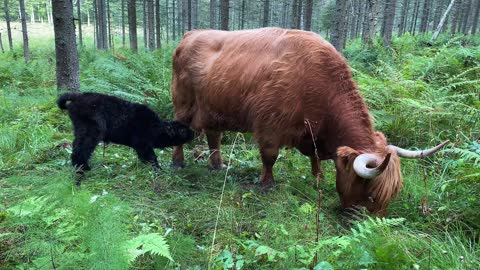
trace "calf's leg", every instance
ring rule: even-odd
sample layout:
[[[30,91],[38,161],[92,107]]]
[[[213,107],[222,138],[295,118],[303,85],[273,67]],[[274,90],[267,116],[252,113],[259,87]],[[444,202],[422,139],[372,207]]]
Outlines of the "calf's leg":
[[[134,148],[139,158],[142,162],[149,163],[156,169],[160,169],[160,167],[157,160],[157,156],[155,154],[153,147],[152,147],[148,145],[136,145],[132,148]]]
[[[223,163],[220,150],[221,144],[222,133],[217,131],[212,131],[208,130],[204,133],[206,133],[208,145],[210,150],[210,154],[209,158],[211,167],[216,170],[221,169],[226,167],[227,166]]]
[[[79,173],[84,173],[82,172],[86,170],[90,170],[88,163],[88,161],[91,156],[97,145],[101,139],[100,133],[95,131],[95,129],[87,129],[82,132],[76,132],[75,137],[73,144],[73,148],[71,158],[73,166],[77,169]]]

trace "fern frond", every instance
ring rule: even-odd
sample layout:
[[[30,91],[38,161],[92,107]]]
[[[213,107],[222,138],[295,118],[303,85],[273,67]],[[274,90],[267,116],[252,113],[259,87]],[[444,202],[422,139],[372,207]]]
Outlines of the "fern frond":
[[[448,152],[456,154],[468,161],[473,163],[476,166],[480,166],[480,153],[475,152],[468,149],[457,148],[453,148],[451,149],[443,150],[448,153]]]
[[[149,252],[150,254],[154,255],[158,255],[167,258],[172,261],[173,261],[169,250],[169,246],[166,241],[164,237],[156,233],[151,233],[149,234],[143,234],[136,237],[128,241],[127,242],[125,247],[127,251],[129,257],[129,261],[133,262],[137,257]]]

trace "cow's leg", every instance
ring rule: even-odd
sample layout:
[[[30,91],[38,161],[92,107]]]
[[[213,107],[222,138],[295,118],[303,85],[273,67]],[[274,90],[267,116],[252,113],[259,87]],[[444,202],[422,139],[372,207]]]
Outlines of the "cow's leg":
[[[263,163],[262,172],[260,178],[260,183],[262,190],[266,190],[273,187],[274,183],[273,170],[273,166],[275,163],[279,153],[279,149],[278,146],[274,146],[270,144],[260,144],[260,150],[262,162]]]
[[[209,158],[212,169],[216,170],[221,169],[226,167],[227,166],[223,163],[220,150],[221,146],[221,142],[222,134],[221,132],[208,130],[205,133],[207,137],[207,140],[210,151],[210,155]]]
[[[172,163],[172,167],[177,168],[183,168],[185,165],[184,160],[184,156],[183,145],[180,145],[173,147]]]
[[[310,156],[311,167],[311,171],[312,175],[318,179],[324,178],[323,177],[323,172],[321,166],[321,162],[314,156]]]

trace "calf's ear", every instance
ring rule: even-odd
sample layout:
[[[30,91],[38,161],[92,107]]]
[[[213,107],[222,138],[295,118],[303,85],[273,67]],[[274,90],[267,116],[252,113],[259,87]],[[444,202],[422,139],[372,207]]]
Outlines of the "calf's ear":
[[[350,147],[346,146],[342,146],[337,149],[337,166],[342,166],[344,169],[349,170],[353,168],[353,163],[355,159],[360,153],[354,149]]]

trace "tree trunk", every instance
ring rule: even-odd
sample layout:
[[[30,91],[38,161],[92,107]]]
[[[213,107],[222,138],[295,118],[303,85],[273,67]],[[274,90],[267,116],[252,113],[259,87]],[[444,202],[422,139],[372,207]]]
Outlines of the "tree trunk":
[[[166,33],[165,38],[166,36],[166,42],[168,45],[169,41],[169,4],[168,0],[166,0],[165,9],[166,11],[165,16],[166,14],[165,18],[165,22],[167,23],[165,23]]]
[[[394,24],[396,5],[396,0],[386,0],[385,4],[384,17],[384,29],[383,33],[384,41],[384,46],[390,46],[392,40],[392,36]]]
[[[221,30],[229,30],[229,0],[220,0],[220,7],[221,25]]]
[[[148,28],[147,3],[148,0],[143,0],[143,7],[142,5],[143,13],[143,34],[144,48],[148,48]]]
[[[426,31],[427,33],[429,20],[430,18],[431,0],[424,0],[424,2],[421,19],[420,27],[419,32],[421,33],[425,33]]]
[[[239,28],[244,29],[245,27],[244,28],[245,19],[245,10],[246,0],[242,0],[241,15],[241,27]]]
[[[469,26],[468,22],[469,20],[472,3],[472,1],[471,0],[467,0],[467,1],[464,7],[462,19],[463,19],[462,26],[462,33],[465,35],[467,35],[469,31]]]
[[[10,22],[9,5],[9,0],[4,0],[5,19],[6,21],[7,28],[7,32],[9,47],[11,51],[13,50],[13,46],[11,29]]]
[[[269,20],[270,4],[270,0],[264,0],[263,13],[263,21],[262,25],[263,27],[267,27],[269,24]]]
[[[129,34],[130,48],[133,52],[137,53],[138,51],[137,30],[136,7],[136,0],[128,0],[127,4],[128,6],[128,11],[127,9],[128,16]]]
[[[159,49],[161,48],[161,27],[160,8],[160,0],[155,0],[155,19],[156,37],[156,48]]]
[[[455,35],[456,34],[457,26],[459,23],[459,19],[461,11],[461,0],[457,1],[456,1],[453,7],[454,9],[454,16],[452,20],[451,29],[451,35]]]
[[[292,7],[292,13],[291,28],[294,29],[298,29],[299,27],[298,23],[299,19],[298,9],[299,3],[300,0],[293,0]]]
[[[407,22],[407,11],[409,8],[410,0],[403,0],[401,15],[399,28],[398,31],[398,36],[404,35]]]
[[[365,9],[365,5],[362,5],[362,1],[360,0],[358,0],[357,3],[357,11],[356,15],[357,19],[355,32],[354,37],[355,38],[357,38],[359,36],[362,29],[363,18],[364,20],[365,16],[364,17]]]
[[[73,4],[71,0],[52,0],[52,8],[55,39],[56,65],[56,70],[57,90],[80,91],[79,74],[79,64],[77,50],[75,40],[75,28],[73,14]]]
[[[378,3],[377,0],[367,0],[366,3],[366,11],[365,16],[366,14],[364,25],[365,28],[363,37],[362,38],[364,42],[368,45],[372,45],[376,35],[379,13]]]
[[[335,10],[333,19],[333,23],[331,31],[331,44],[340,52],[342,51],[345,45],[345,38],[342,38],[345,36],[347,15],[347,0],[336,0],[335,6]]]
[[[77,0],[77,10],[78,24],[79,42],[80,47],[83,47],[82,27],[81,10],[81,1],[79,0]]]
[[[304,17],[304,30],[311,31],[312,16],[313,10],[313,0],[306,0],[305,10]]]
[[[30,59],[29,43],[28,38],[27,28],[25,12],[25,2],[24,0],[20,0],[20,6],[21,22],[22,26],[23,42],[23,48],[25,61],[28,62]]]
[[[105,0],[96,0],[96,24],[98,25],[97,44],[97,48],[105,50],[108,49],[108,39],[107,26],[106,9]]]
[[[415,0],[414,8],[413,13],[412,19],[411,30],[412,35],[415,35],[416,30],[418,15],[419,12],[420,0]]]
[[[172,0],[172,6],[173,4],[172,9],[172,38],[174,42],[176,39],[176,35],[177,33],[175,27],[176,29],[175,12],[175,2],[178,0]]]
[[[107,15],[108,33],[108,40],[109,48],[115,49],[114,48],[114,43],[112,30],[111,23],[111,19],[110,4],[110,0],[106,0],[106,9]]]
[[[472,22],[472,26],[471,35],[475,35],[477,31],[479,19],[480,9],[480,1],[477,1],[477,4],[474,13]]]
[[[297,23],[295,23],[299,26],[296,28],[300,29],[302,28],[301,21],[302,23],[301,17],[302,19],[302,12],[303,0],[298,0],[297,13],[298,14],[297,19]]]
[[[125,20],[125,0],[121,0],[121,19],[122,37],[122,47],[125,48],[126,44],[126,37]]]
[[[441,31],[441,30],[448,15],[450,11],[454,4],[455,0],[451,0],[451,1],[445,12],[440,20],[440,21],[437,27],[435,32],[434,33],[430,42],[433,43],[433,42],[438,36]]]
[[[148,34],[148,47],[150,51],[156,50],[155,49],[155,26],[154,7],[154,0],[147,0],[147,14]]]
[[[197,29],[198,27],[198,0],[192,0],[192,12],[191,10],[192,16],[192,29]]]
[[[2,53],[6,52],[4,50],[2,38],[1,33],[0,31],[0,48]]]
[[[186,6],[187,12],[187,29],[188,31],[192,30],[192,0],[187,0],[187,8]]]
[[[209,11],[210,27],[212,29],[216,29],[216,15],[217,1],[215,0],[210,0],[210,7]]]

